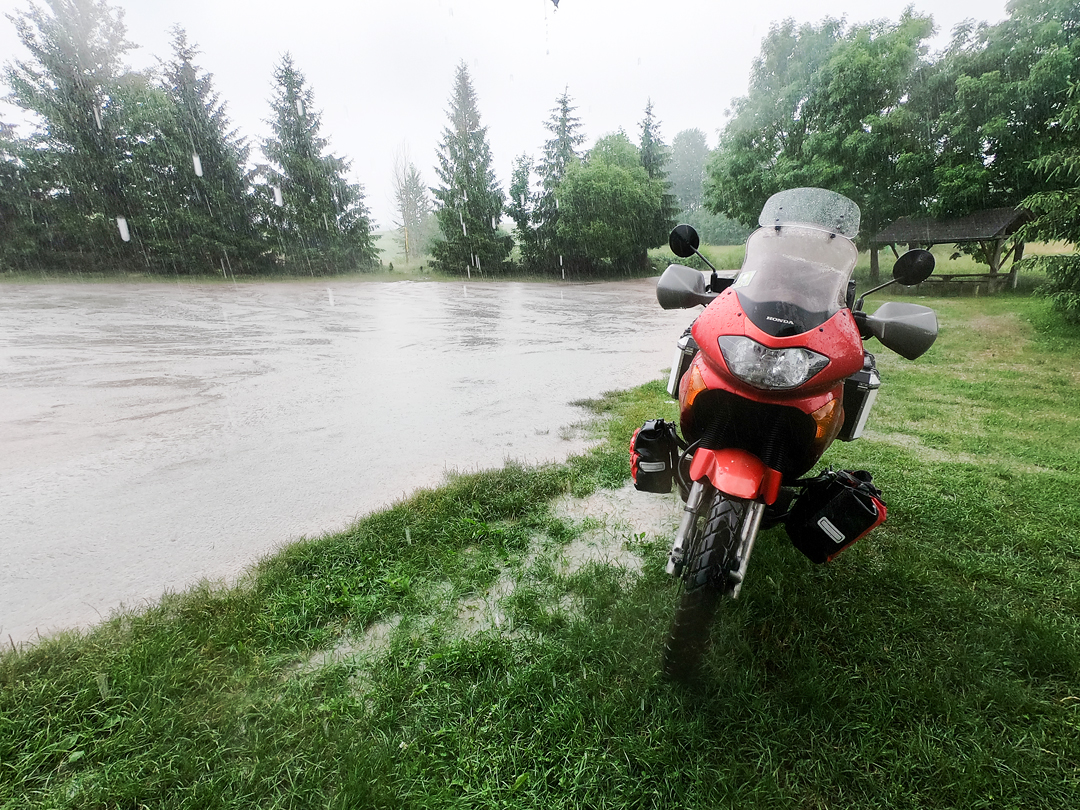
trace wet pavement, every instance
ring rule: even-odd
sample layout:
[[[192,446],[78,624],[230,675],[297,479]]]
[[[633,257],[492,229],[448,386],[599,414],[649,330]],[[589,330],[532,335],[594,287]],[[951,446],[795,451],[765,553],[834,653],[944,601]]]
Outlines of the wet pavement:
[[[585,417],[570,401],[655,379],[668,367],[675,340],[694,314],[659,310],[650,280],[595,284],[294,282],[232,285],[2,285],[0,291],[0,638],[18,643],[58,629],[91,624],[121,605],[137,607],[204,578],[229,580],[288,540],[344,528],[352,519],[440,481],[445,470],[497,467],[509,458],[532,462],[562,458],[583,446],[563,428]]]

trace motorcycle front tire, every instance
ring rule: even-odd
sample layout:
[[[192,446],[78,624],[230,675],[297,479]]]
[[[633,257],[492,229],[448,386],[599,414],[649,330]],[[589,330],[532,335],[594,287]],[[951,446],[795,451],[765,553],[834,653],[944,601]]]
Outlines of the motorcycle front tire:
[[[665,645],[662,666],[664,675],[671,680],[686,681],[694,676],[709,645],[710,629],[719,601],[732,590],[726,574],[737,568],[736,556],[742,524],[746,511],[746,504],[717,491],[713,496],[703,527],[692,544],[683,568],[683,585],[672,624]]]

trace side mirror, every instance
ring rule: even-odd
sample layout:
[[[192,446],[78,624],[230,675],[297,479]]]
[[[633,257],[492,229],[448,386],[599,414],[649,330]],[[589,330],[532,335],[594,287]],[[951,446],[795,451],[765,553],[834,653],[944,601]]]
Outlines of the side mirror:
[[[919,284],[931,275],[935,267],[935,258],[930,251],[923,249],[911,249],[898,258],[893,267],[893,279],[905,286],[911,286]]]
[[[700,239],[695,229],[687,224],[679,224],[671,232],[669,238],[669,247],[674,254],[681,258],[687,258],[695,254],[700,245]]]
[[[888,302],[881,305],[873,315],[866,315],[864,321],[867,332],[875,337],[884,345],[909,360],[914,360],[927,351],[935,342],[938,332],[938,325],[935,312],[927,307],[914,304],[895,302]]]
[[[663,309],[684,309],[699,305],[706,306],[716,298],[718,294],[707,292],[704,275],[696,270],[682,265],[672,264],[665,271],[657,282],[656,292],[657,300]]]
[[[864,299],[869,295],[895,283],[899,283],[905,286],[911,286],[919,284],[931,275],[935,266],[934,256],[926,249],[912,249],[900,256],[894,264],[893,271],[893,279],[869,290],[860,297],[852,309],[853,312],[862,312]]]

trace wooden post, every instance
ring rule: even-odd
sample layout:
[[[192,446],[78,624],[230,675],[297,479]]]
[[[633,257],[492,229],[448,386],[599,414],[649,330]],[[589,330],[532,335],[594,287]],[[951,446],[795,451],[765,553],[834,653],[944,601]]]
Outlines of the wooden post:
[[[1014,250],[1012,263],[1010,269],[1010,285],[1012,289],[1016,289],[1018,281],[1018,266],[1023,257],[1024,249],[1024,242],[1016,242]]]
[[[998,275],[1000,269],[1004,259],[1003,255],[1005,241],[1002,237],[1001,239],[996,239],[988,243],[984,243],[987,256],[987,262],[990,268],[990,274],[994,276]]]

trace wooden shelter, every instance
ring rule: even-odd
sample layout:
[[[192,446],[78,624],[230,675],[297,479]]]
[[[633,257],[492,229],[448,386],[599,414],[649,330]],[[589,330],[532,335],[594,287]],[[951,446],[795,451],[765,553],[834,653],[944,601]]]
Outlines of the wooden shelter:
[[[1003,284],[1006,280],[1012,288],[1016,286],[1018,264],[1023,255],[1024,243],[1013,238],[1021,226],[1032,217],[1026,209],[1009,207],[983,210],[961,217],[944,220],[901,217],[872,238],[870,244],[872,277],[877,278],[879,274],[878,249],[888,245],[897,256],[897,244],[928,248],[936,244],[977,244],[976,259],[989,266],[987,273],[936,274],[930,278],[942,281],[986,280],[992,284]],[[1003,276],[999,271],[1010,256],[1012,260],[1009,273]]]

